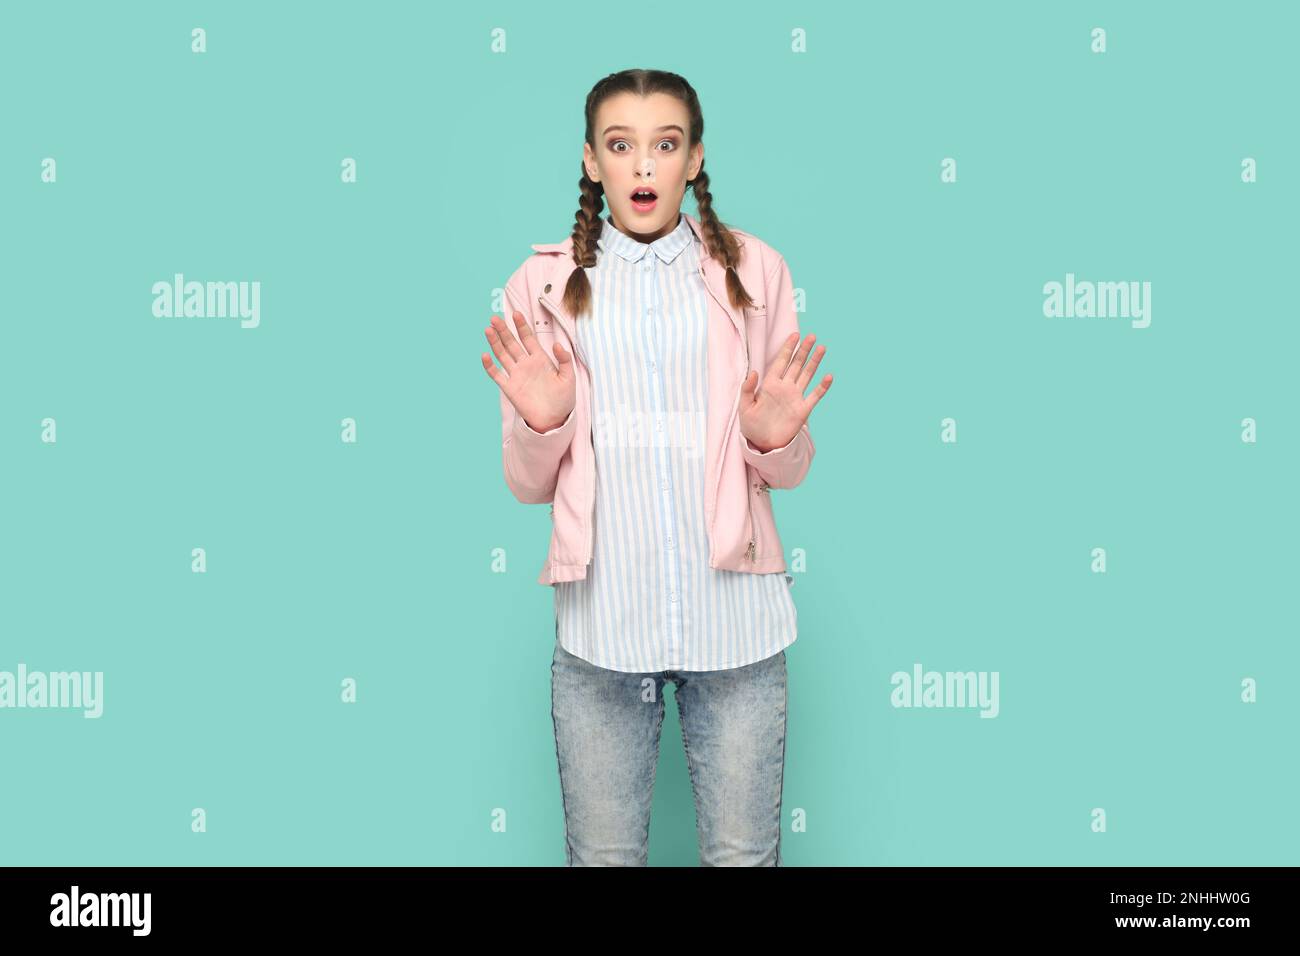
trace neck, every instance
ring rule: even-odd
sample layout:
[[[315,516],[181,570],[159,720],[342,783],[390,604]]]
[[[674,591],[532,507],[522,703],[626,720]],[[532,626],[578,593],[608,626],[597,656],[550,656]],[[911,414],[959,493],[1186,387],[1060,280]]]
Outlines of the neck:
[[[673,232],[682,223],[682,214],[680,210],[675,220],[666,225],[655,233],[645,234],[637,233],[625,228],[616,220],[611,210],[610,221],[613,226],[625,235],[640,243],[648,244]]]

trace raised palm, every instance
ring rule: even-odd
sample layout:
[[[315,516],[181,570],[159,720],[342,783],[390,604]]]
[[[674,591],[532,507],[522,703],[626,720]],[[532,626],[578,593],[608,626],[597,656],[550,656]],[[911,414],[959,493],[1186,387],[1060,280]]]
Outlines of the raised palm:
[[[564,423],[576,404],[576,382],[571,354],[556,341],[554,348],[555,362],[548,356],[522,314],[514,310],[513,317],[519,337],[517,342],[503,319],[495,315],[491,316],[491,325],[485,332],[493,353],[503,366],[499,370],[487,353],[482,353],[481,358],[485,371],[498,385],[528,426],[538,432],[548,431]]]
[[[804,393],[826,351],[825,346],[819,346],[805,367],[805,361],[813,347],[816,336],[810,333],[800,346],[798,332],[792,332],[771,362],[763,378],[761,389],[755,397],[758,369],[751,370],[742,385],[739,418],[741,433],[761,452],[785,446],[794,438],[814,408],[830,387],[833,377],[827,373],[809,396],[805,397]]]

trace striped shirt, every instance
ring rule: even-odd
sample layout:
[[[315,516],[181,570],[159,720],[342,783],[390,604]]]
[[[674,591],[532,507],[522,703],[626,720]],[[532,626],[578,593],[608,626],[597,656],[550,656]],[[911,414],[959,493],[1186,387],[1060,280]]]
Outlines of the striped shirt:
[[[705,516],[705,446],[707,395],[707,290],[699,270],[703,247],[683,216],[674,231],[648,244],[635,241],[604,219],[595,266],[586,270],[592,289],[592,312],[578,319],[575,352],[591,373],[591,419],[596,468],[594,548],[586,579],[554,584],[557,638],[564,649],[600,667],[624,672],[707,671],[744,666],[778,653],[796,640],[796,612],[789,589],[794,580],[782,572],[759,574],[710,568]]]

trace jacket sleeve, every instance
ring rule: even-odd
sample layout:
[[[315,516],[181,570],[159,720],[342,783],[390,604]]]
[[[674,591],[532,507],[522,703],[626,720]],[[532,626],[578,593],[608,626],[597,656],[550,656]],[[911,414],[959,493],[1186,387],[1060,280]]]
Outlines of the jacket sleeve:
[[[574,438],[576,406],[562,424],[544,433],[538,433],[525,422],[502,390],[498,387],[502,424],[502,457],[505,480],[513,495],[522,503],[548,503],[554,500],[560,462]],[[505,321],[518,343],[512,312],[517,310],[523,314],[530,325],[534,323],[533,311],[508,281],[505,287]]]
[[[796,487],[804,480],[815,454],[815,447],[806,421],[787,445],[760,453],[742,434],[742,449],[746,461],[755,468],[762,479],[772,488],[787,489]],[[783,257],[778,255],[776,265],[766,278],[764,291],[768,313],[767,340],[765,348],[766,361],[770,364],[784,341],[791,333],[799,330],[790,271]],[[765,374],[766,369],[759,369],[760,375]],[[762,381],[757,385],[761,392]]]

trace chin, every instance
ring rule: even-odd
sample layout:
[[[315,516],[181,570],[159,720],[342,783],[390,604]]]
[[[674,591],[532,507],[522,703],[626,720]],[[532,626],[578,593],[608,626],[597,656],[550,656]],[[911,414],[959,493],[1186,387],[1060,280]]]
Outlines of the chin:
[[[668,204],[662,197],[656,202],[655,208],[648,212],[642,212],[629,205],[626,209],[620,212],[620,219],[627,224],[628,228],[639,233],[648,233],[656,231],[668,224],[676,221],[679,213],[677,206]]]

